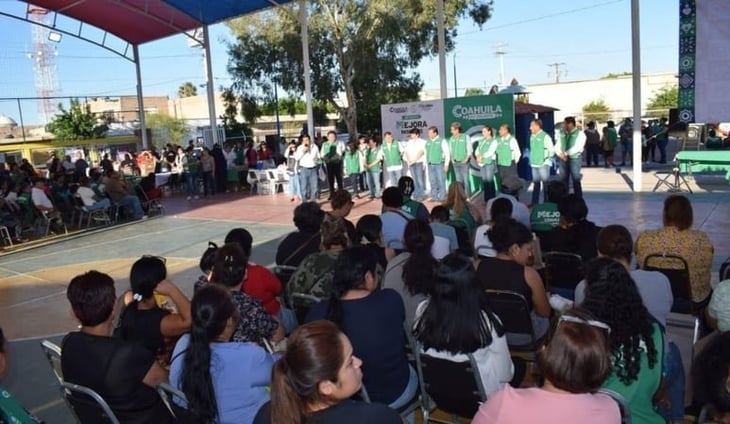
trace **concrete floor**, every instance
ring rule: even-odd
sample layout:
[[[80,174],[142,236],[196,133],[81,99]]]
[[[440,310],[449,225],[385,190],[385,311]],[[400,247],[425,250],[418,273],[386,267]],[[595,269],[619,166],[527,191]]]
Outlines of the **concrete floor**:
[[[286,195],[254,195],[239,193],[228,193],[206,200],[188,201],[178,195],[165,199],[166,216],[60,241],[41,247],[0,256],[0,324],[9,340],[13,363],[11,372],[2,384],[30,409],[51,423],[73,422],[59,397],[51,371],[39,348],[39,341],[48,337],[58,341],[61,335],[76,329],[76,323],[71,319],[65,295],[66,285],[73,276],[91,269],[107,272],[116,280],[118,294],[128,287],[128,274],[131,263],[145,253],[166,257],[171,279],[189,294],[199,274],[198,261],[209,240],[221,243],[226,233],[234,227],[243,226],[252,232],[255,243],[253,261],[266,265],[272,264],[277,246],[282,237],[294,228],[291,222],[293,205]],[[662,202],[667,193],[651,193],[655,180],[652,173],[644,173],[643,193],[631,193],[630,188],[630,174],[621,174],[602,168],[588,168],[583,170],[585,196],[590,210],[589,218],[599,225],[620,223],[628,227],[634,235],[645,229],[661,227]],[[690,182],[695,194],[687,194],[693,203],[696,228],[708,233],[715,247],[714,275],[716,280],[718,267],[730,254],[730,184],[721,177],[706,176]],[[380,212],[380,202],[358,199],[350,218],[354,222],[364,214]]]

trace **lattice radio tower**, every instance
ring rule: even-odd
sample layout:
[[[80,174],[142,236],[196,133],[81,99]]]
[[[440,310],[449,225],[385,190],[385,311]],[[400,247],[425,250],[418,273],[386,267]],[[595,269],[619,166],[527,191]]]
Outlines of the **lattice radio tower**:
[[[50,122],[58,111],[55,97],[60,91],[57,76],[57,68],[56,61],[57,51],[49,37],[51,32],[48,28],[41,25],[32,25],[33,47],[32,51],[27,53],[27,57],[33,61],[35,91],[38,98],[38,116],[44,125]],[[28,16],[30,20],[39,24],[49,25],[50,21],[49,11],[40,7],[28,5]]]

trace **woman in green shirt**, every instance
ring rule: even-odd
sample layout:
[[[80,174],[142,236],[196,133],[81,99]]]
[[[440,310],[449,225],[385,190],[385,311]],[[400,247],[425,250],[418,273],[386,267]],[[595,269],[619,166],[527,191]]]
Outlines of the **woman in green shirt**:
[[[346,179],[345,188],[350,185],[352,186],[352,191],[356,198],[360,198],[359,189],[358,178],[362,170],[361,165],[362,159],[362,155],[356,142],[350,142],[347,146],[347,150],[344,156],[344,172]]]
[[[494,177],[496,170],[496,151],[498,144],[494,138],[493,128],[486,126],[482,130],[483,138],[478,141],[474,152],[475,159],[480,168],[483,186],[485,203],[496,196],[496,191],[494,181]]]

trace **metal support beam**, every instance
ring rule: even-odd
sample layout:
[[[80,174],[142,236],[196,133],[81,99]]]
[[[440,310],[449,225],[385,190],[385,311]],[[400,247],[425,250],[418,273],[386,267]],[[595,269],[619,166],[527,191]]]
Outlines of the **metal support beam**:
[[[640,17],[639,0],[631,0],[632,52],[633,114],[633,138],[632,142],[633,184],[633,191],[637,193],[642,191],[642,146],[641,123],[641,65],[640,42]]]
[[[22,136],[23,142],[26,142],[26,135],[24,126],[24,122],[20,100],[20,98],[17,98],[17,102],[19,114],[20,123]]]
[[[139,51],[138,45],[133,45],[133,52],[136,75],[137,87],[137,101],[138,103],[140,128],[142,141],[143,150],[149,148],[149,142],[147,134],[146,122],[143,93],[141,73]]]
[[[203,44],[205,56],[206,76],[206,82],[208,106],[210,125],[212,132],[212,136],[213,144],[219,144],[217,122],[217,118],[215,110],[215,93],[214,91],[211,58],[210,44],[208,26],[204,24],[203,29],[203,34],[204,42]]]
[[[436,0],[437,6],[437,24],[438,46],[439,71],[440,85],[440,98],[447,98],[447,85],[445,43],[445,23],[444,4],[444,0]]]
[[[311,77],[309,49],[308,34],[308,14],[305,0],[299,0],[299,20],[301,28],[301,37],[303,56],[305,94],[307,121],[307,131],[311,138],[315,133],[314,129],[313,108]]]

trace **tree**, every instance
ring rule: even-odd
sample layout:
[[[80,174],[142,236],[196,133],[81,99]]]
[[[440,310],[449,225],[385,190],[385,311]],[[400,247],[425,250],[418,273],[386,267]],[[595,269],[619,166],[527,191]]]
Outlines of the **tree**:
[[[188,97],[197,96],[197,88],[193,83],[188,81],[188,82],[183,83],[178,89],[178,97],[183,98]]]
[[[475,88],[471,87],[473,88],[467,88],[465,91],[464,96],[476,96],[483,95],[485,94],[483,89],[479,88]]]
[[[161,128],[167,130],[169,138],[169,143],[181,145],[185,135],[188,131],[188,127],[184,121],[167,115],[156,113],[145,113],[146,124],[147,128],[155,129],[159,129]]]
[[[586,119],[590,121],[605,122],[611,118],[610,108],[603,99],[596,99],[598,100],[593,100],[582,107],[582,111],[586,118]]]
[[[602,77],[600,78],[603,79],[615,79],[621,77],[627,76],[631,76],[633,74],[630,72],[621,72],[619,73],[609,73]]]
[[[436,35],[435,2],[430,0],[310,0],[308,4],[311,77],[314,98],[338,110],[345,122],[350,135],[354,137],[358,130],[375,129],[380,127],[380,103],[416,100],[423,84],[421,78],[414,70],[422,59],[436,54]],[[239,96],[253,96],[260,100],[270,101],[274,83],[287,92],[299,95],[304,91],[302,53],[298,18],[298,5],[292,4],[257,15],[238,18],[228,23],[237,40],[229,46],[229,72],[234,78],[233,88]],[[446,48],[452,50],[457,22],[467,14],[480,25],[490,18],[492,10],[492,0],[450,0],[445,2]],[[343,93],[347,104],[334,101]]]
[[[671,86],[667,85],[654,92],[654,96],[648,101],[647,108],[647,115],[654,117],[667,117],[669,113],[669,109],[676,108],[678,107],[678,86],[676,85]]]
[[[76,140],[98,138],[102,138],[108,130],[108,123],[104,116],[98,118],[91,112],[88,104],[81,104],[78,99],[71,99],[69,110],[65,109],[62,104],[58,105],[60,112],[54,116],[53,120],[47,124],[46,130],[54,135],[56,139],[63,140]]]
[[[222,96],[224,108],[224,113],[219,117],[222,119],[225,132],[227,138],[232,137],[243,137],[241,136],[251,135],[251,131],[247,124],[238,122],[237,118],[238,114],[238,100],[234,93],[229,89],[224,89],[222,92]]]

